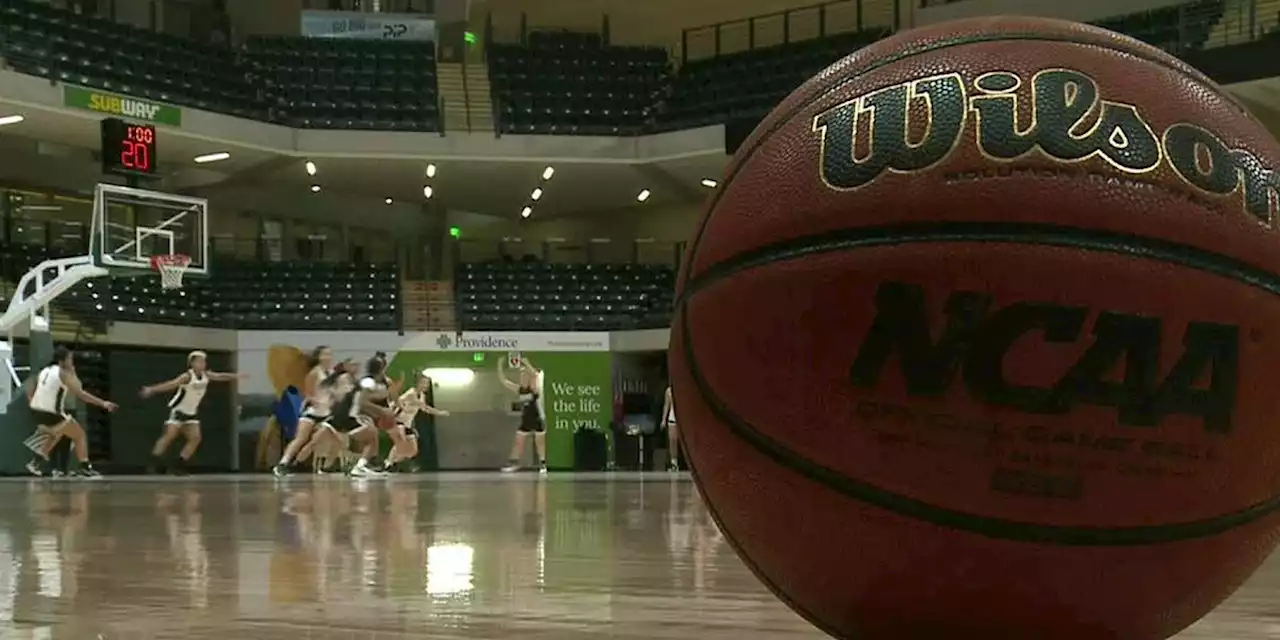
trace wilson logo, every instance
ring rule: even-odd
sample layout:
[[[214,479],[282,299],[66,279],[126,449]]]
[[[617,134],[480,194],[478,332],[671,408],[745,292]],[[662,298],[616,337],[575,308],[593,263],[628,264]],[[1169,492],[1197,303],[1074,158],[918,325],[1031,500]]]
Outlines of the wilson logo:
[[[1063,414],[1079,403],[1114,408],[1122,425],[1155,427],[1171,414],[1200,418],[1206,432],[1230,433],[1238,386],[1238,327],[1206,322],[1189,322],[1182,335],[1182,351],[1169,367],[1162,359],[1161,347],[1164,322],[1159,318],[1104,310],[1094,315],[1085,307],[1039,302],[1020,302],[996,309],[988,295],[972,292],[953,292],[945,306],[945,325],[936,341],[931,334],[932,321],[925,307],[923,289],[914,285],[885,281],[875,295],[876,316],[861,345],[850,373],[852,384],[869,390],[877,386],[895,354],[909,396],[941,396],[961,377],[969,394],[985,403],[1033,414]],[[1006,354],[1014,344],[1037,339],[1044,349],[1068,348],[1081,341],[1089,342],[1072,365],[1056,374],[1057,382],[1044,388],[1008,378],[1004,368]],[[1086,322],[1092,314],[1095,319],[1086,337]]]
[[[1093,78],[1073,69],[1055,68],[1036,72],[1025,91],[1023,78],[1013,72],[995,71],[980,75],[969,84],[958,74],[944,74],[888,86],[827,109],[814,118],[813,129],[821,139],[820,174],[828,187],[841,190],[856,189],[871,183],[887,172],[909,173],[932,167],[946,159],[961,142],[969,120],[973,120],[973,143],[986,158],[1003,164],[1035,154],[1064,164],[1099,158],[1124,175],[1149,173],[1166,164],[1184,183],[1206,195],[1224,197],[1239,193],[1242,209],[1269,229],[1280,210],[1280,175],[1247,149],[1230,147],[1212,131],[1191,123],[1173,123],[1158,134],[1135,105],[1106,99]]]

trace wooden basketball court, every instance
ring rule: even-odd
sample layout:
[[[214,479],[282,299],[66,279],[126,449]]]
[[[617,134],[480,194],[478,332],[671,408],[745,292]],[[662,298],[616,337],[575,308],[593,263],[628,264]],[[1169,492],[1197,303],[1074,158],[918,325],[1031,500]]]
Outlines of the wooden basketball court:
[[[762,588],[716,531],[687,476],[662,474],[552,475],[445,474],[363,481],[302,475],[281,481],[259,476],[176,478],[114,478],[97,482],[11,479],[0,482],[0,637],[7,639],[326,639],[465,638],[538,640],[824,638]],[[1247,640],[1280,637],[1280,559],[1273,559],[1231,600],[1179,639]]]

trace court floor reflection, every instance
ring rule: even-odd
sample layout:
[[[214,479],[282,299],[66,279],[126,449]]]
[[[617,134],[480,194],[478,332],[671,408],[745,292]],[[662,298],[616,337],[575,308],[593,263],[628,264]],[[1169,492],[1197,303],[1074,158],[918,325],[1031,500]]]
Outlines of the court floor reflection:
[[[282,482],[260,477],[207,477],[191,479],[113,479],[95,483],[0,480],[0,639],[28,639],[263,638],[320,639],[471,638],[540,640],[689,638],[739,640],[745,637],[791,640],[824,638],[767,593],[735,556],[706,514],[688,477],[664,475],[532,475],[450,474],[358,482],[343,478],[294,477]],[[1280,561],[1273,559],[1236,597],[1180,638],[1243,640],[1280,637],[1280,576]]]

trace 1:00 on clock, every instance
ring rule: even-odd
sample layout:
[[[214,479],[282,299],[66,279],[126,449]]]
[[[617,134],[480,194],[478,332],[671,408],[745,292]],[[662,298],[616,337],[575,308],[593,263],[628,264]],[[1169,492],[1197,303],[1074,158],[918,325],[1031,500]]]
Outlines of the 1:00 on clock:
[[[103,119],[101,127],[102,139],[101,149],[104,173],[128,175],[153,175],[158,162],[156,130],[154,126],[148,125],[129,123],[117,118]]]

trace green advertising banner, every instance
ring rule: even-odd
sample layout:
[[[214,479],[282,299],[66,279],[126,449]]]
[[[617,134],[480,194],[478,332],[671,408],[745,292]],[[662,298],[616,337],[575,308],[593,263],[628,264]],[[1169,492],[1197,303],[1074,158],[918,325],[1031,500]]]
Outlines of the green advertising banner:
[[[181,127],[182,122],[182,112],[180,108],[165,104],[73,85],[64,84],[64,106],[121,117],[143,122]]]
[[[551,469],[572,469],[574,465],[574,433],[579,430],[605,430],[612,418],[611,355],[608,351],[584,352],[553,351],[543,352],[526,352],[522,354],[543,371],[543,401],[547,431],[547,463]],[[497,359],[507,357],[507,351],[413,351],[401,350],[393,355],[387,371],[392,378],[405,377],[407,385],[416,371],[431,368],[461,368],[487,373],[496,367]],[[512,371],[509,378],[514,381],[516,375]]]

